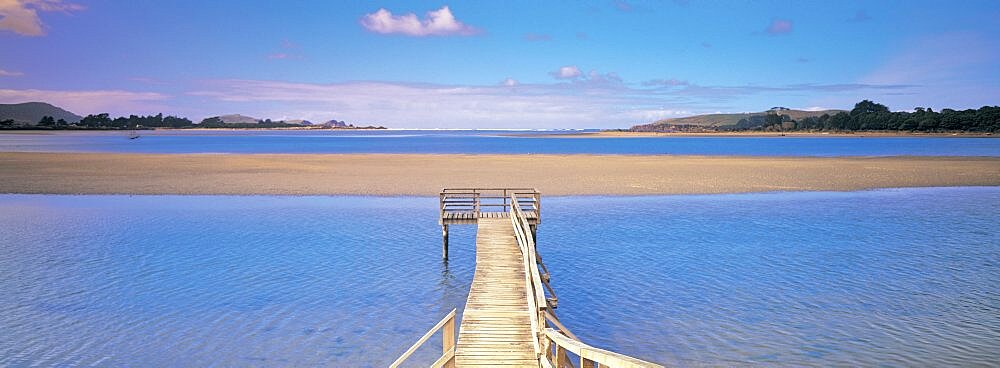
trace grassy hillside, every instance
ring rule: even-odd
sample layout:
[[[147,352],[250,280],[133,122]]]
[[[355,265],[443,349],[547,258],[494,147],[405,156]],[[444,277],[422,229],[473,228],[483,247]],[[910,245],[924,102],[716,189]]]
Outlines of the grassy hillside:
[[[62,119],[69,123],[75,123],[80,121],[82,117],[63,109],[47,103],[39,102],[28,102],[30,103],[10,104],[0,104],[0,121],[10,119],[19,123],[32,124],[36,124],[45,116],[52,116],[55,120]]]
[[[661,131],[680,126],[714,128],[729,125],[735,125],[742,119],[749,119],[754,116],[764,116],[768,114],[768,110],[763,112],[751,113],[715,114],[700,115],[680,118],[663,119],[647,124],[633,126],[628,130],[639,131]],[[820,116],[824,114],[833,115],[843,110],[802,111],[804,110],[779,110],[776,112],[783,115],[787,115],[794,120],[798,120],[812,116]]]

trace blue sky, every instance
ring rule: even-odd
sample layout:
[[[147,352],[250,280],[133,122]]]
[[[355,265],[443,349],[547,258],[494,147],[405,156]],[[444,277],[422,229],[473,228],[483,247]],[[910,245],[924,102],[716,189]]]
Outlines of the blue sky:
[[[926,107],[976,108],[999,103],[1000,87],[1000,1],[600,1],[406,2],[98,1],[0,0],[0,103],[47,101],[79,113],[146,114],[161,112],[195,118],[234,113],[273,119],[342,120],[395,127],[560,128],[623,127],[658,119],[704,113],[761,111],[775,105],[807,109],[848,108],[861,99],[872,99],[898,110]]]

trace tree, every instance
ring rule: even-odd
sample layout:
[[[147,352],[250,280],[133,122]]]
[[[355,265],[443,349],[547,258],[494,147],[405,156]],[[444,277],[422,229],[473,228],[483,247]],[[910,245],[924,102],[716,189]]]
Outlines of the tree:
[[[85,117],[80,121],[80,125],[93,128],[100,127],[108,127],[112,125],[112,121],[107,113],[102,113],[95,115],[89,115]]]
[[[839,112],[828,119],[824,125],[824,130],[844,130],[851,122],[851,118],[849,114],[845,112]]]
[[[851,110],[850,115],[855,116],[863,114],[880,113],[885,113],[890,111],[887,106],[880,104],[874,102],[869,100],[863,100],[855,105],[854,109]]]
[[[224,121],[219,117],[209,117],[211,118],[206,118],[201,121],[199,125],[203,127],[221,127],[225,125]]]
[[[922,131],[935,131],[938,127],[938,121],[932,117],[926,117],[921,120],[917,128]]]
[[[780,128],[783,120],[782,115],[772,114],[768,114],[765,118],[764,128],[769,128],[775,126]]]
[[[803,119],[799,121],[797,125],[797,129],[810,130],[821,128],[822,126],[818,118],[810,116]]]
[[[55,125],[56,123],[55,119],[51,116],[45,116],[38,122],[38,126],[45,126],[50,127]]]

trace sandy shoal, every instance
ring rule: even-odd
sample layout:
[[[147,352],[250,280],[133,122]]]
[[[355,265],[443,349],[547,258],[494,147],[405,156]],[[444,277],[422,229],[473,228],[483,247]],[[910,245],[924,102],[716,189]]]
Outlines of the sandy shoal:
[[[454,155],[432,154],[308,154],[302,155],[256,154],[247,155],[183,154],[27,153],[0,153],[0,193],[97,194],[277,194],[436,195],[442,187],[534,187],[547,195],[600,195],[695,194],[782,191],[842,191],[894,187],[958,186],[1000,186],[1000,158],[950,157],[861,157],[857,158],[666,156],[590,155]]]

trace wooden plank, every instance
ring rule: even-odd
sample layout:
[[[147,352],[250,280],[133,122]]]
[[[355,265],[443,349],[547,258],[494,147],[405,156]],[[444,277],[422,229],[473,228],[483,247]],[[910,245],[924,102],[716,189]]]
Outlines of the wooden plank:
[[[455,353],[456,366],[525,366],[538,367],[538,362],[533,347],[534,334],[530,326],[531,317],[528,310],[523,262],[510,222],[502,212],[482,212],[478,224],[476,251],[476,269],[460,328]]]

